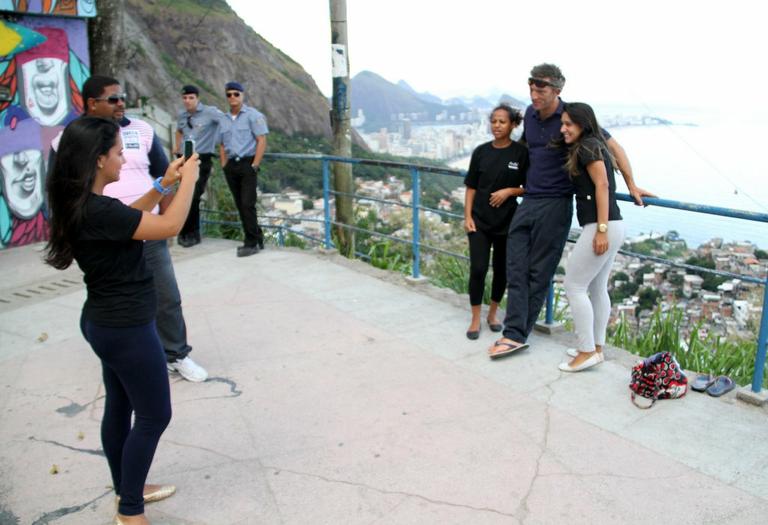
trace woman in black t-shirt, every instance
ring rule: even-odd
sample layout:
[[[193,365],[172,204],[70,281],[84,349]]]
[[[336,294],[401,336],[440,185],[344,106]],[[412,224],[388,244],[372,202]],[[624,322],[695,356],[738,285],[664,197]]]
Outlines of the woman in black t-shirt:
[[[118,180],[124,161],[119,127],[114,121],[92,117],[84,117],[74,121],[63,131],[52,175],[48,181],[51,235],[46,251],[46,262],[58,269],[65,269],[75,260],[84,273],[87,295],[81,318],[81,330],[101,362],[106,397],[101,429],[102,443],[118,498],[117,523],[147,524],[143,502],[155,501],[172,494],[175,489],[170,486],[144,485],[159,438],[171,419],[170,395],[165,355],[157,334],[155,323],[157,305],[152,275],[144,265],[142,241],[163,239],[177,235],[185,221],[198,175],[197,155],[186,161],[179,159],[171,163],[165,175],[156,181],[156,186],[129,207],[103,194],[105,185]],[[178,192],[165,213],[159,216],[150,213],[164,195],[162,191],[180,180]],[[131,425],[131,414],[135,412],[135,423]]]
[[[511,132],[523,121],[520,112],[505,104],[501,104],[493,110],[490,116],[491,131],[494,137],[493,141],[478,146],[473,152],[465,181],[466,189],[464,226],[468,236],[470,259],[469,291],[472,319],[465,336],[472,340],[478,339],[481,321],[481,307],[492,246],[493,248],[493,274],[487,322],[491,331],[498,332],[503,328],[495,316],[506,287],[506,246],[507,232],[517,205],[516,197],[522,196],[528,165],[528,152],[525,147],[511,139]]]
[[[592,108],[585,103],[566,103],[561,119],[562,140],[568,147],[566,168],[572,178],[576,192],[577,216],[582,232],[568,259],[564,284],[578,340],[578,349],[568,351],[572,359],[559,365],[560,371],[577,372],[604,362],[602,353],[611,307],[608,291],[608,280],[614,259],[624,240],[624,226],[615,195],[614,160],[609,150]]]

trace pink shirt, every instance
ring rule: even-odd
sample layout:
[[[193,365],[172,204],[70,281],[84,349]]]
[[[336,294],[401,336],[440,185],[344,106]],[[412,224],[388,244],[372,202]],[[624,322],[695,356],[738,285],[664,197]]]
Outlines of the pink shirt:
[[[120,177],[118,181],[107,185],[104,190],[104,195],[116,198],[129,205],[148,192],[152,187],[153,179],[150,174],[149,169],[150,163],[149,158],[154,132],[153,128],[145,122],[131,117],[130,123],[126,126],[120,128],[123,145],[123,154],[126,161],[120,172]],[[156,205],[151,212],[158,213],[159,209]]]

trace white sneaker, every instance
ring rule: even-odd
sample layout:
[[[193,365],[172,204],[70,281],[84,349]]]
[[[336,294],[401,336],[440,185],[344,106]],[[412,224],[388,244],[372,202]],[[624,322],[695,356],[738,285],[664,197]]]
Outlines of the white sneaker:
[[[167,363],[167,367],[169,371],[176,371],[185,379],[191,382],[202,382],[206,380],[208,376],[207,371],[199,365],[193,361],[189,356],[185,358],[171,363]]]

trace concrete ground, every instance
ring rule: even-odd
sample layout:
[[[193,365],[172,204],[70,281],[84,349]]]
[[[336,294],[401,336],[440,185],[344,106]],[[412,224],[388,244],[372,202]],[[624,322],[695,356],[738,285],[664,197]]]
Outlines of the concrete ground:
[[[466,297],[422,284],[406,284],[403,278],[336,256],[271,247],[251,258],[236,258],[234,242],[206,239],[199,247],[172,250],[194,356],[212,375],[206,383],[193,384],[171,375],[174,417],[162,439],[148,479],[178,485],[177,495],[146,507],[152,524],[525,524],[674,522],[680,524],[764,524],[768,518],[768,410],[736,401],[734,394],[718,399],[692,392],[680,400],[662,401],[648,411],[631,405],[627,386],[632,358],[621,350],[607,349],[608,362],[581,374],[565,374],[556,369],[573,334],[532,335],[530,350],[493,362],[485,354],[495,337],[484,325],[479,342],[464,338],[469,316]],[[98,361],[78,332],[78,319],[85,294],[77,268],[58,273],[40,263],[40,245],[0,251],[0,478],[0,524],[108,524],[116,511],[98,435],[104,395]]]

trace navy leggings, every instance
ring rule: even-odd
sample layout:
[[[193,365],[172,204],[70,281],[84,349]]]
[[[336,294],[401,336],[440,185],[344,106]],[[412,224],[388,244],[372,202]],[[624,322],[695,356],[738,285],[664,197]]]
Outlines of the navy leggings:
[[[106,395],[105,406],[101,429],[102,444],[110,469],[116,494],[120,496],[118,512],[126,516],[143,514],[144,510],[143,497],[143,488],[159,439],[171,419],[170,389],[165,355],[158,336],[154,320],[145,325],[128,327],[110,327],[98,326],[88,321],[84,315],[81,321],[81,331],[101,361]],[[131,427],[131,415],[135,411],[135,421]]]

